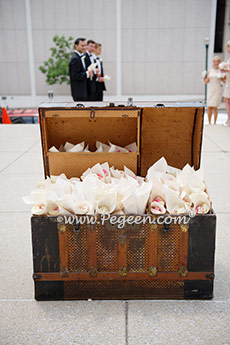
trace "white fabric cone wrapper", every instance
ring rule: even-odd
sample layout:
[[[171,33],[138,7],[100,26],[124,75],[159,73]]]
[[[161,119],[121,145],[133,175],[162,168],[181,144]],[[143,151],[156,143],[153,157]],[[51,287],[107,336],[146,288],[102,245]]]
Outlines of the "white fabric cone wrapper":
[[[83,151],[86,152],[90,152],[89,147],[89,145],[87,145]]]
[[[110,146],[103,143],[97,141],[96,144],[96,148],[97,148],[96,152],[108,152],[110,148]]]
[[[64,146],[65,153],[66,152],[67,152],[71,150],[74,146],[74,145],[68,142],[66,142]]]
[[[85,143],[83,142],[81,143],[80,143],[74,146],[68,151],[66,152],[80,152],[84,151],[84,149]]]
[[[124,147],[117,146],[109,142],[109,145],[96,141],[96,151],[94,151],[98,153],[103,152],[137,152],[137,145],[135,142],[128,145],[123,148]],[[91,152],[89,149],[89,144],[88,146],[87,144],[85,148],[85,142],[84,141],[75,145],[71,143],[67,142],[63,145],[61,145],[58,150],[54,145],[47,151],[56,153],[59,152]]]
[[[204,80],[207,76],[208,74],[206,70],[202,71],[201,75],[201,79]]]
[[[150,204],[150,210],[152,214],[165,214],[166,212],[166,210],[164,206],[164,200],[163,202],[159,201],[156,201],[159,199],[157,198],[152,202]]]
[[[58,150],[55,146],[53,146],[47,151],[52,152],[78,152],[87,151],[88,149],[88,147],[86,147],[85,151],[84,148],[85,144],[86,143],[82,142],[76,145],[72,144],[73,143],[66,142],[64,146],[62,145],[61,145]]]
[[[108,75],[104,75],[104,77],[103,77],[105,81],[111,80],[111,77]]]
[[[37,183],[36,189],[32,190],[30,195],[22,198],[24,202],[32,206],[32,214],[37,215],[49,215],[56,216],[60,214],[77,214],[81,215],[110,214],[122,215],[137,214],[142,215],[147,213],[151,213],[155,215],[168,213],[178,215],[192,212],[201,214],[208,213],[211,207],[211,203],[208,195],[205,191],[205,186],[202,168],[196,171],[188,164],[181,170],[169,166],[163,157],[150,167],[145,178],[138,176],[132,171],[126,167],[122,170],[115,169],[106,162],[102,164],[98,163],[84,172],[80,178],[74,177],[68,179],[64,173],[58,176],[53,176]],[[102,143],[97,142],[97,149],[102,148]],[[74,148],[67,145],[67,150]],[[81,143],[83,148],[85,143]]]
[[[108,152],[129,152],[128,150],[122,147],[115,145],[111,143],[108,144],[110,144],[110,148]]]
[[[52,146],[49,150],[49,152],[61,152],[54,146]]]
[[[93,63],[90,65],[89,66],[87,70],[90,71],[94,70],[97,66],[97,63]]]
[[[223,62],[219,64],[219,68],[222,70],[225,70],[230,71],[230,64],[226,62]]]

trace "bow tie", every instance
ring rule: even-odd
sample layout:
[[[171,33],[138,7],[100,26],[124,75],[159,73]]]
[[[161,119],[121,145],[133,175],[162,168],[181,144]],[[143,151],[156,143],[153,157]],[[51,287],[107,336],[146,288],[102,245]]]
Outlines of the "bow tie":
[[[89,57],[92,57],[92,54],[89,54]]]

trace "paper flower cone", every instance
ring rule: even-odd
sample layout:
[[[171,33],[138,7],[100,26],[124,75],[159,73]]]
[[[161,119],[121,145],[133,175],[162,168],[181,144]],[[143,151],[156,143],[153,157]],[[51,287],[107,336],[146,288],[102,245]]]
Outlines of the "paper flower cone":
[[[163,204],[162,203],[162,202],[153,201],[152,203],[151,201],[150,208],[150,212],[153,214],[165,214],[166,212],[166,210]]]
[[[129,215],[130,214],[137,214],[137,209],[138,209],[137,205],[137,201],[134,193],[132,193],[128,195],[122,200],[122,202],[124,209],[125,214]]]
[[[60,214],[59,211],[59,207],[57,203],[52,200],[47,200],[47,211],[48,215],[54,216],[58,216]]]
[[[79,181],[76,181],[76,182],[72,188],[72,194],[76,199],[77,200],[85,200],[85,197],[84,186],[83,182]]]
[[[136,191],[137,209],[137,213],[142,215],[143,214],[145,213],[145,210],[149,199],[150,193],[152,189],[152,182],[150,181],[151,182],[144,183],[140,186],[137,187]]]
[[[133,193],[133,192],[137,187],[138,184],[137,183],[134,179],[128,180],[123,177],[122,178],[117,180],[120,181],[116,184],[117,192],[117,204],[116,209],[119,210],[123,210],[124,208],[123,200],[126,200],[129,195]]]
[[[80,181],[81,183],[80,178],[74,177],[73,177],[69,179],[70,183],[75,184],[73,185],[77,185]]]
[[[41,200],[33,205],[32,210],[32,214],[35,215],[46,215],[47,213],[47,201],[45,199],[41,199]]]
[[[92,204],[88,201],[84,200],[85,201],[77,201],[75,205],[75,214],[83,215],[85,214],[89,214],[93,215],[94,213],[94,209]]]
[[[150,194],[150,202],[152,202],[156,197],[160,197],[165,200],[165,198],[163,186],[163,181],[158,177],[154,175],[153,174],[151,178],[152,186],[152,190]]]
[[[62,198],[58,199],[57,202],[58,206],[61,207],[66,210],[72,214],[75,214],[75,206],[74,199],[72,195],[63,195]]]
[[[110,148],[111,147],[103,143],[96,141],[96,148],[97,148],[96,152],[108,152]]]
[[[23,196],[22,198],[23,202],[28,205],[33,205],[38,203],[44,196],[44,194],[38,191],[35,192],[30,194],[31,195]]]
[[[104,173],[101,165],[99,163],[95,165],[91,168],[91,172],[95,174],[97,174],[95,175],[99,178],[97,179],[103,180],[104,178]]]
[[[190,194],[190,198],[194,205],[194,210],[195,208],[196,213],[201,214],[209,213],[211,204],[207,194],[206,193],[201,191],[201,192],[194,193]]]
[[[135,173],[125,166],[124,165],[124,170],[125,176],[128,176],[133,178],[136,179],[136,174]]]
[[[125,215],[125,214],[122,210],[118,210],[116,211],[115,211],[111,214],[114,215]]]
[[[178,214],[187,213],[191,210],[190,209],[185,202],[186,201],[183,201],[179,195],[179,192],[177,192],[165,186],[164,188],[165,192],[166,205],[167,209],[170,214]]]
[[[57,176],[55,175],[51,175],[50,179],[52,183],[56,183],[57,179],[59,179],[68,180],[65,174],[63,173]]]
[[[115,211],[116,205],[116,193],[111,192],[104,195],[96,204],[96,213],[99,214],[110,214]]]
[[[68,142],[66,142],[64,146],[64,148],[65,152],[69,152],[74,146],[74,145]]]
[[[187,194],[185,190],[181,190],[180,188],[180,197],[186,204],[190,209],[192,205],[192,202],[189,196],[189,194]]]
[[[124,148],[130,152],[137,152],[137,145],[135,141],[134,143],[132,143],[124,147]]]
[[[83,151],[86,152],[90,152],[89,147],[89,145],[87,145]]]
[[[118,170],[119,169],[114,169],[114,167],[112,167],[111,169],[110,167],[111,176],[115,178],[120,179],[125,176],[125,175],[124,171]]]
[[[174,191],[179,192],[180,188],[179,183],[178,185],[177,181],[171,180],[166,180],[165,183],[166,186]]]
[[[84,149],[85,144],[84,141],[74,146],[70,149],[69,148],[69,152],[82,152]]]
[[[36,185],[37,188],[40,189],[48,188],[52,183],[51,179],[48,177],[46,179],[42,181],[38,181]]]
[[[204,170],[200,169],[196,171],[187,164],[178,175],[178,180],[182,189],[186,191],[187,193],[188,194],[196,192],[202,191],[205,189],[205,185],[203,181],[204,177],[203,176],[203,171]]]
[[[167,169],[167,162],[163,156],[161,159],[160,159],[148,169],[146,178],[149,180],[151,180],[155,177],[157,177],[161,176],[161,175],[166,173]]]
[[[59,190],[58,194],[62,193],[63,195],[66,194],[70,194],[72,193],[73,185],[67,180],[65,180],[61,178],[57,178],[56,182],[54,189],[54,191],[56,187],[57,190]]]
[[[90,71],[94,70],[97,66],[97,63],[93,63],[90,65],[89,66],[87,70]]]
[[[109,167],[108,163],[101,164],[97,163],[97,164],[93,166],[94,167],[88,169],[82,174],[81,178],[84,182],[84,180],[87,176],[91,174],[95,175],[98,179],[104,181],[105,176],[109,176],[110,174]]]
[[[85,179],[87,175],[91,173],[91,169],[89,167],[81,176],[80,178],[83,182],[84,180]]]
[[[105,163],[101,164],[101,166],[103,173],[105,177],[110,175],[110,170],[109,165],[106,161]]]
[[[180,169],[167,165],[167,166],[166,170],[167,174],[173,175],[176,179],[178,173],[181,171]]]
[[[128,150],[124,148],[113,144],[109,142],[110,146],[108,153],[109,152],[129,152]]]
[[[59,150],[54,146],[53,146],[47,151],[52,152],[59,152]]]

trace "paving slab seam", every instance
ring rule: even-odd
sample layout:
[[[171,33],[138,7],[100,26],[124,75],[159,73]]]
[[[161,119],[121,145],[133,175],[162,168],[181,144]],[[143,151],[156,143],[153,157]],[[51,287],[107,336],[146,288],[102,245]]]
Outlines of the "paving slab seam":
[[[17,161],[25,154],[29,152],[36,144],[37,146],[37,143],[41,141],[40,140],[39,138],[36,142],[25,151],[20,155],[13,161],[7,165],[7,166],[0,170],[0,174],[8,168]]]
[[[0,214],[11,214],[11,213],[15,214],[19,213],[17,214],[23,214],[21,213],[25,214],[29,214],[27,215],[32,216],[32,213],[28,211],[7,211],[9,212],[5,211],[0,211]]]
[[[218,172],[218,175],[228,175],[228,173],[224,172]],[[209,172],[209,176],[217,175],[217,173],[215,172]]]
[[[128,332],[128,319],[129,307],[128,309],[129,305],[127,300],[125,303],[125,341],[126,345],[128,345],[128,337],[129,339]]]
[[[226,154],[227,153],[230,151],[224,150],[215,142],[217,141],[215,141],[205,134],[204,136],[207,138],[220,149],[221,152]],[[219,152],[218,150],[217,152]]]
[[[220,150],[206,150],[202,152],[202,154],[207,153],[222,153],[222,151]]]
[[[0,299],[0,303],[5,302],[33,302],[36,300],[32,299]]]
[[[126,326],[128,326],[128,311],[129,313],[128,303],[134,303],[138,302],[141,303],[145,302],[158,303],[191,303],[189,304],[198,303],[203,303],[207,304],[216,303],[222,303],[220,304],[226,303],[230,303],[230,299],[226,300],[159,300],[155,299],[153,300],[133,300],[125,301],[125,322]],[[102,302],[106,303],[113,302],[124,302],[123,300],[93,300],[89,301],[85,300],[68,300],[62,301],[64,300],[43,301],[37,301],[34,299],[0,299],[0,303],[17,302],[28,302],[45,303],[60,302],[58,303],[73,302],[87,302],[91,303]],[[128,338],[128,329],[127,327],[126,334]]]

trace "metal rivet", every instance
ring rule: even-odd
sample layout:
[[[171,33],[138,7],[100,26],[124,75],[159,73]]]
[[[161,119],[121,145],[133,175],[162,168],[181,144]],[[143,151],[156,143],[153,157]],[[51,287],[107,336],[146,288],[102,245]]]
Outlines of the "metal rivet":
[[[151,266],[149,269],[149,275],[152,276],[156,276],[157,274],[157,268],[155,266]]]

